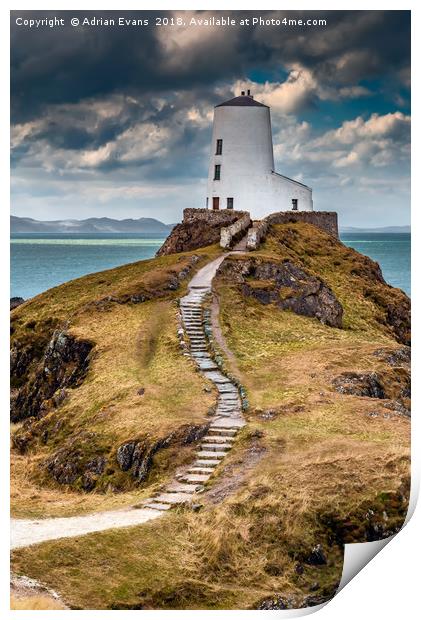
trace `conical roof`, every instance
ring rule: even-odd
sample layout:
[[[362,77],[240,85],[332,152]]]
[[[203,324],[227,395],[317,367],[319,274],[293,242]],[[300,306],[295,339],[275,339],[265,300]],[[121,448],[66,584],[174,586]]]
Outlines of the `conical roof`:
[[[214,107],[231,106],[240,106],[269,107],[253,99],[253,97],[245,95],[241,95],[233,98],[220,104]]]

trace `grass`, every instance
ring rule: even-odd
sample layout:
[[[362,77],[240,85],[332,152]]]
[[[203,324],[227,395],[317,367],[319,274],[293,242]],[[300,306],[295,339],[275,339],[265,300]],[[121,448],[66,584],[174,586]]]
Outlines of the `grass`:
[[[369,269],[365,261],[339,244],[329,244],[310,227],[291,225],[297,234],[290,236],[288,226],[276,228],[256,257],[297,260],[308,270],[325,278],[345,308],[345,329],[329,328],[312,319],[280,311],[273,305],[265,306],[243,295],[233,283],[219,278],[217,285],[222,333],[232,353],[250,404],[245,426],[212,483],[226,490],[223,500],[214,503],[206,493],[202,497],[203,508],[198,512],[179,509],[140,527],[102,532],[75,539],[62,539],[13,552],[13,570],[39,579],[60,592],[72,607],[91,609],[246,609],[256,607],[262,599],[279,594],[298,607],[308,595],[333,596],[342,572],[344,543],[369,540],[398,530],[405,517],[409,488],[409,421],[385,408],[379,400],[339,394],[332,388],[332,379],[343,371],[375,371],[387,377],[393,370],[373,353],[376,349],[400,347],[379,318],[379,307],[363,295],[367,282],[364,275],[351,275],[352,267]],[[316,566],[308,562],[312,550],[316,544],[322,544],[328,563]],[[386,295],[389,288],[379,284],[379,295]],[[259,460],[251,461],[251,455],[259,453]],[[390,296],[400,296],[393,289]]]
[[[61,516],[129,504],[135,499],[139,500],[148,491],[137,487],[130,473],[123,473],[115,460],[115,449],[125,441],[139,438],[151,443],[189,425],[205,423],[208,410],[216,398],[213,393],[204,393],[205,381],[196,370],[192,362],[182,355],[177,338],[177,310],[172,290],[167,291],[164,297],[140,303],[114,303],[105,311],[99,311],[92,303],[103,297],[104,287],[113,286],[109,293],[115,296],[126,294],[130,286],[159,292],[157,282],[165,281],[170,271],[178,271],[187,265],[191,255],[176,255],[138,263],[76,280],[39,296],[16,310],[14,338],[22,342],[25,325],[33,319],[37,325],[45,325],[47,314],[51,320],[68,321],[70,333],[81,339],[87,339],[95,343],[94,354],[87,377],[79,387],[68,390],[68,396],[59,408],[52,408],[38,421],[14,425],[13,432],[19,434],[31,433],[30,448],[26,454],[12,453],[12,515],[17,516]],[[57,484],[46,470],[45,463],[63,449],[73,450],[73,444],[86,460],[99,454],[105,456],[108,462],[106,470],[97,482],[99,493],[89,494]],[[149,492],[169,477],[176,466],[191,457],[191,448],[178,445],[162,451],[154,457],[155,465],[148,480]],[[197,251],[202,257],[199,263],[212,257],[217,250],[210,247],[207,253]],[[144,395],[137,394],[140,388],[144,389]],[[176,294],[183,295],[183,287]]]

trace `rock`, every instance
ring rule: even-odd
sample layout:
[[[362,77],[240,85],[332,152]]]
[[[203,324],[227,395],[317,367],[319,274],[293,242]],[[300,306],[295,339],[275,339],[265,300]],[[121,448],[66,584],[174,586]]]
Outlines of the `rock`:
[[[87,463],[86,468],[89,472],[99,475],[103,473],[104,472],[107,461],[104,456],[99,456],[94,458],[94,459]]]
[[[49,341],[41,358],[32,375],[22,385],[13,399],[11,410],[11,421],[16,422],[28,417],[37,416],[48,411],[51,407],[60,404],[61,395],[65,396],[65,392],[60,392],[65,388],[80,385],[88,371],[93,343],[86,340],[80,340],[69,334],[64,330],[56,330]],[[32,349],[21,349],[16,345],[12,348],[11,355],[12,376],[25,376],[30,362],[27,358]]]
[[[120,467],[124,471],[131,471],[132,476],[136,479],[138,483],[143,482],[146,478],[153,464],[153,456],[160,450],[176,444],[183,445],[198,441],[205,435],[209,427],[209,423],[201,426],[197,425],[185,425],[181,427],[175,432],[152,443],[147,437],[139,439],[133,439],[122,444],[118,449],[116,455],[116,459]]]
[[[97,478],[96,477],[92,472],[86,472],[82,477],[81,481],[81,485],[84,491],[88,492],[92,491],[95,487]]]
[[[332,599],[334,595],[334,592],[330,593],[332,594],[326,596],[322,595],[313,596],[315,595],[305,597],[302,601],[300,608],[304,608],[311,607],[326,603]]]
[[[275,595],[271,598],[265,599],[260,602],[256,608],[256,609],[261,610],[283,610],[291,608],[287,599],[282,597],[279,595]]]
[[[226,276],[232,281],[240,282],[243,295],[255,298],[263,304],[268,304],[272,303],[282,310],[289,310],[299,315],[315,318],[325,325],[342,328],[342,321],[343,309],[333,292],[322,279],[311,275],[290,261],[280,263],[261,259],[251,258],[242,260],[228,260],[224,261],[218,271],[219,274]]]
[[[399,349],[379,349],[373,352],[373,355],[379,358],[392,366],[401,366],[408,367],[411,363],[411,351],[410,347],[406,346]]]
[[[175,226],[159,250],[156,255],[161,256],[176,253],[190,251],[220,242],[220,234],[221,228],[232,224],[243,216],[245,212],[232,212],[225,210],[215,213],[210,210],[201,217],[197,217],[198,213],[185,213],[192,210],[185,210],[183,222]]]
[[[333,383],[335,390],[343,394],[348,394],[358,396],[369,397],[383,399],[386,397],[383,385],[380,380],[379,376],[375,372],[368,373],[344,372],[333,380]]]
[[[387,305],[386,318],[387,324],[392,327],[398,341],[406,345],[410,345],[411,341],[410,326],[410,303],[409,298],[405,297],[401,302],[394,305],[390,304]]]
[[[143,396],[145,393],[145,389],[146,388],[142,387],[138,389],[137,393],[139,396]]]
[[[382,405],[386,408],[394,412],[409,418],[411,417],[411,410],[405,406],[405,404],[397,400],[392,400]]]
[[[131,467],[132,463],[133,453],[136,445],[136,441],[131,441],[123,444],[118,448],[116,456],[117,461],[123,471],[127,471]]]
[[[10,310],[12,310],[14,309],[23,303],[24,303],[25,300],[21,297],[11,297],[10,300]]]
[[[306,561],[307,564],[318,566],[316,565],[323,565],[327,564],[327,558],[321,545],[317,544],[312,550]]]

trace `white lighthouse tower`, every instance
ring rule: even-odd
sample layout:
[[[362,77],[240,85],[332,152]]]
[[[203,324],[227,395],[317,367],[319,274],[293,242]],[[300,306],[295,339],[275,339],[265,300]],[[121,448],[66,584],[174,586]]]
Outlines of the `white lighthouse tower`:
[[[270,111],[269,107],[255,100],[248,90],[239,96],[215,106],[207,194],[207,207],[215,210],[224,208],[249,211],[252,217],[260,218],[277,211],[298,210],[313,211],[312,190],[308,186],[275,172],[274,165]]]

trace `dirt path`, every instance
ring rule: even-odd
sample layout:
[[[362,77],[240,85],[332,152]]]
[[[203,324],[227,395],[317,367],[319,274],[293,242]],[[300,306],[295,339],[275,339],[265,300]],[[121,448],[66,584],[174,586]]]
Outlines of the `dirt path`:
[[[188,294],[180,300],[181,314],[185,331],[190,343],[190,354],[204,376],[213,382],[218,391],[218,399],[216,412],[210,423],[207,434],[197,452],[195,460],[187,471],[176,473],[175,480],[167,485],[161,493],[135,508],[108,511],[81,516],[32,520],[28,519],[11,519],[11,549],[23,547],[49,540],[79,536],[108,529],[135,526],[159,517],[167,510],[175,505],[194,501],[197,493],[203,489],[203,485],[213,474],[232,446],[236,433],[245,424],[241,412],[241,401],[237,386],[223,374],[214,361],[208,349],[208,338],[205,328],[216,329],[218,323],[213,322],[206,326],[203,314],[203,300],[211,290],[211,283],[226,254],[212,261],[199,270],[190,282]]]

